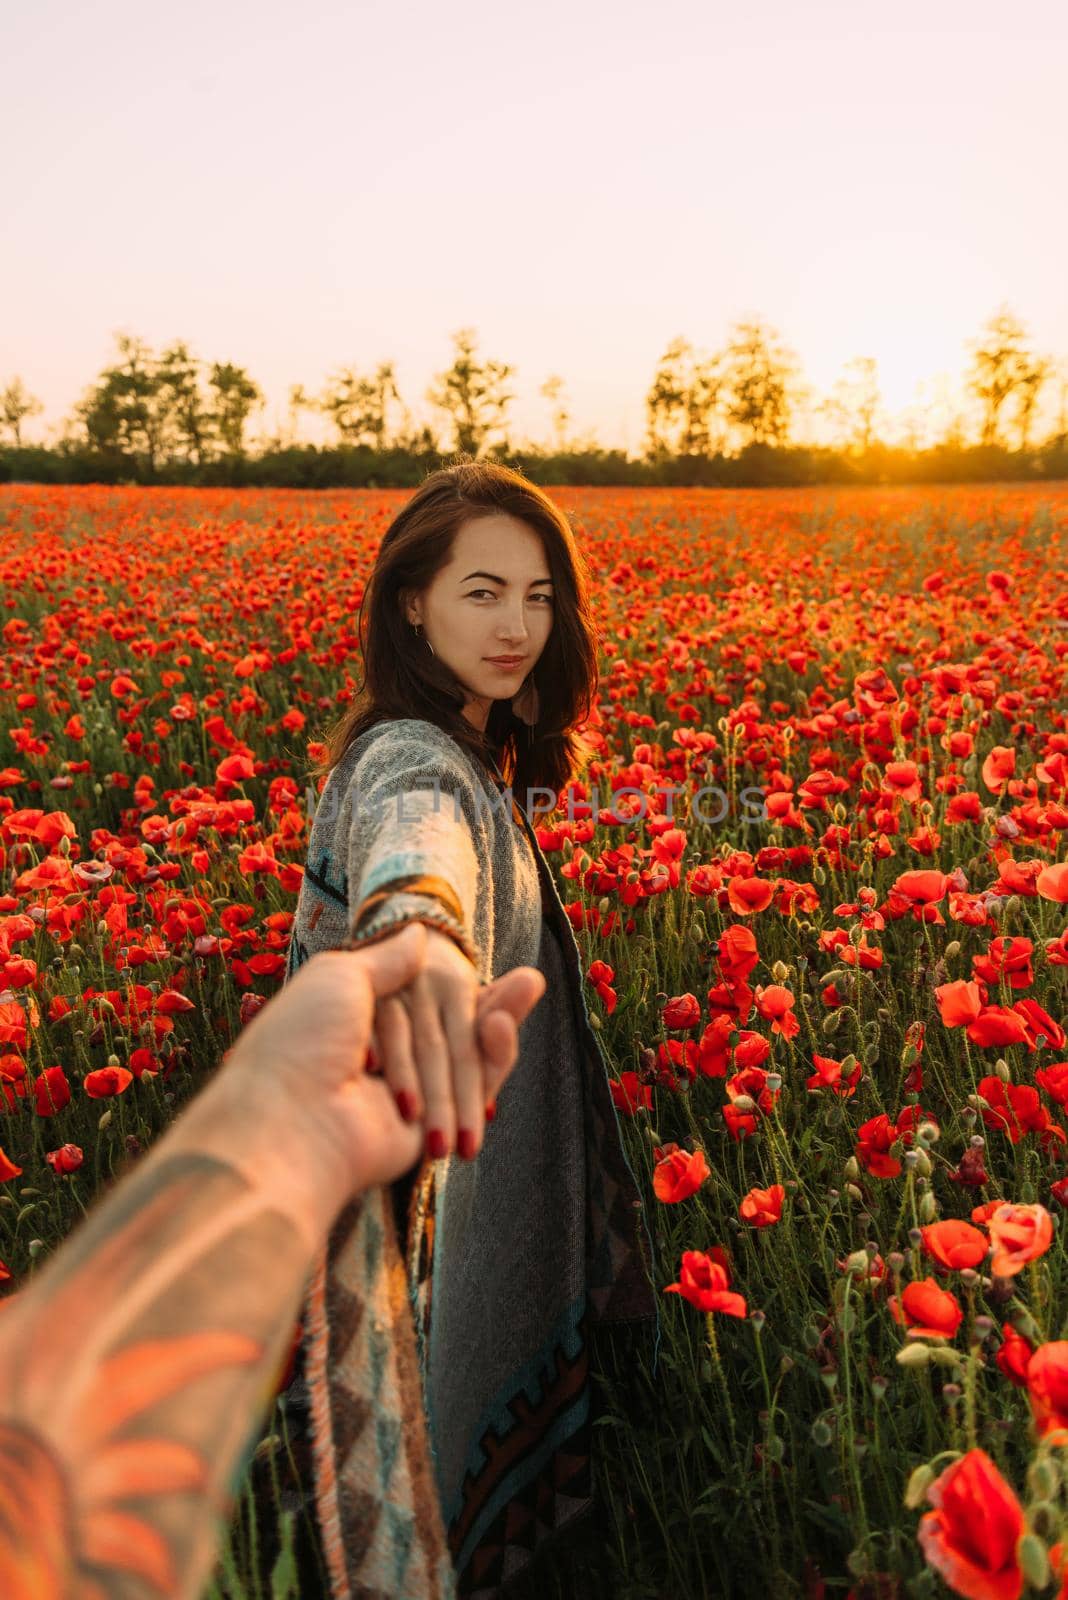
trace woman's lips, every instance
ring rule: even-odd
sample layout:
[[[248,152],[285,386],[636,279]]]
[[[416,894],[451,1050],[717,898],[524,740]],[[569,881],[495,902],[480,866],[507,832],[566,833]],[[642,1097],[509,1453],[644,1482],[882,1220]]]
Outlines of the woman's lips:
[[[486,658],[490,663],[498,666],[506,670],[513,670],[523,663],[524,657],[519,657],[515,658]]]

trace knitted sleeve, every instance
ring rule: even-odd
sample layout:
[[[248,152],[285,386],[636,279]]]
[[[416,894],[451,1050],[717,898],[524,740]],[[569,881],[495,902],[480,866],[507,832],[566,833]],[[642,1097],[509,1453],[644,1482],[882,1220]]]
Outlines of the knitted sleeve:
[[[448,735],[417,718],[379,724],[357,761],[350,778],[347,853],[350,943],[363,945],[387,936],[408,921],[418,920],[447,934],[477,968],[479,963],[473,932],[479,873],[473,834],[479,813],[475,786],[463,757]]]

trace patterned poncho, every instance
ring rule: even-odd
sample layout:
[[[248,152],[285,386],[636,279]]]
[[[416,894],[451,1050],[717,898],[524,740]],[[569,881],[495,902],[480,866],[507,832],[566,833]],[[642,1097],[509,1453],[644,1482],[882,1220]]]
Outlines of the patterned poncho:
[[[427,1162],[409,1183],[369,1192],[351,1202],[338,1219],[314,1275],[305,1311],[318,1523],[335,1600],[498,1595],[552,1539],[592,1507],[590,1338],[596,1324],[656,1317],[650,1284],[651,1244],[609,1091],[607,1063],[586,1009],[579,948],[532,826],[500,778],[433,723],[416,718],[380,722],[353,742],[329,777],[316,809],[290,946],[287,978],[316,951],[381,939],[412,918],[443,930],[467,954],[484,984],[520,964],[545,973],[547,989],[519,1029],[519,1055],[477,1159]]]

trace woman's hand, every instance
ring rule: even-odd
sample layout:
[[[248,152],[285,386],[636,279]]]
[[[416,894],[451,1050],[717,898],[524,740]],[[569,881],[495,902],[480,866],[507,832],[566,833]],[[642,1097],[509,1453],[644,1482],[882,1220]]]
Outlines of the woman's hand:
[[[435,1160],[456,1149],[463,1159],[472,1159],[481,1147],[486,1119],[492,1117],[497,1092],[514,1064],[518,1046],[518,1027],[545,991],[545,977],[533,967],[519,966],[488,984],[480,985],[475,968],[448,936],[428,926],[426,958],[413,979],[395,993],[377,998],[373,1042],[374,1055],[406,1121],[426,1125],[426,1155]],[[396,935],[380,942],[379,949],[391,944]]]

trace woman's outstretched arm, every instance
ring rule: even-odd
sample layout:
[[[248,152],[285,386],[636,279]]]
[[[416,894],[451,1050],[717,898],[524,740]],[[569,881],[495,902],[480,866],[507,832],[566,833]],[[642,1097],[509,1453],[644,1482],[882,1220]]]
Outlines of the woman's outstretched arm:
[[[273,1392],[313,1257],[345,1201],[362,1188],[392,1181],[419,1158],[423,1131],[402,1121],[384,1082],[363,1072],[375,1001],[409,984],[424,959],[427,934],[418,927],[364,951],[325,951],[312,958],[244,1031],[210,1084],[131,1175],[122,1180],[32,1282],[0,1310],[0,1593],[8,1600],[197,1595],[210,1573],[248,1445]],[[483,991],[480,1031],[487,1053],[514,1065],[518,1023],[538,997],[539,987],[516,972]]]

